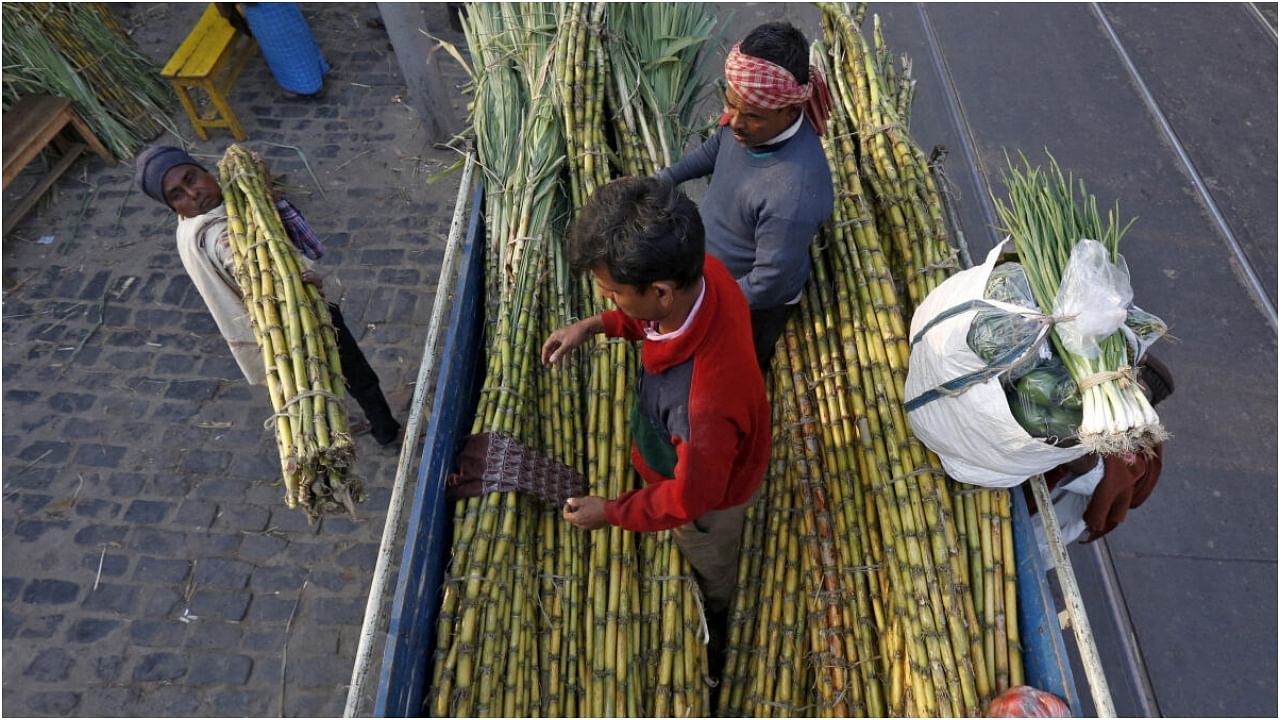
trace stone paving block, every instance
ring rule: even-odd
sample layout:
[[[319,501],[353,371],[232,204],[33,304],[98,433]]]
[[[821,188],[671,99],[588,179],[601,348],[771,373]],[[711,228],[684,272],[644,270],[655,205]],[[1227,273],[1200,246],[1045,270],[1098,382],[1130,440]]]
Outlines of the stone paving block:
[[[335,625],[339,626],[358,623],[362,622],[366,603],[357,598],[317,597],[306,602],[306,615],[319,625]]]
[[[128,555],[117,554],[85,553],[81,559],[81,567],[97,575],[100,569],[101,577],[120,577],[126,574],[129,567],[130,559]]]
[[[289,540],[274,533],[249,533],[245,532],[242,536],[239,552],[240,557],[247,561],[257,563],[268,562],[279,556],[289,545]]]
[[[74,508],[75,514],[80,517],[89,518],[102,521],[111,520],[119,516],[121,509],[121,504],[113,501],[95,498],[76,501]]]
[[[170,587],[152,588],[144,595],[140,610],[141,617],[166,617],[176,615],[179,611],[183,596],[178,590]]]
[[[124,664],[124,657],[120,655],[101,656],[97,659],[95,667],[95,677],[100,681],[109,683],[117,681],[120,676],[122,668]]]
[[[131,497],[140,493],[145,485],[146,477],[138,473],[128,472],[113,472],[107,480],[107,486],[113,496],[120,497]]]
[[[252,597],[248,591],[235,591],[204,588],[197,588],[189,604],[191,614],[204,618],[237,621],[244,619]]]
[[[252,532],[259,532],[266,529],[271,516],[271,511],[261,506],[242,504],[224,504],[221,508],[214,525],[219,529]]]
[[[154,525],[162,523],[170,511],[174,508],[175,504],[171,502],[144,500],[135,500],[130,505],[124,516],[125,521],[139,524]]]
[[[240,685],[247,681],[253,666],[253,659],[245,655],[195,655],[192,659],[188,679],[190,683],[197,685]]]
[[[184,559],[172,559],[143,556],[138,558],[133,576],[133,580],[150,583],[174,584],[186,580],[192,565],[191,561]]]
[[[74,643],[85,644],[95,643],[110,635],[124,624],[121,620],[99,618],[82,618],[70,626],[66,634],[67,640]]]
[[[135,551],[170,557],[181,557],[186,555],[186,545],[187,537],[186,533],[177,531],[140,527],[133,531],[129,547]]]
[[[0,612],[0,637],[6,640],[15,639],[23,628],[25,617],[18,614],[10,608],[10,604],[6,602]]]
[[[291,664],[286,671],[286,681],[289,687],[308,689],[335,688],[342,685],[350,680],[352,669],[350,661],[344,658],[333,657],[312,658],[305,664],[301,663]]]
[[[122,544],[130,529],[125,526],[103,525],[90,525],[79,529],[74,537],[75,544],[86,546],[100,546],[106,544]]]
[[[264,690],[250,689],[236,689],[232,690],[220,690],[213,695],[212,703],[204,705],[212,715],[220,717],[263,717],[268,715],[270,708],[274,707],[272,694]]]
[[[75,661],[73,657],[62,648],[55,647],[45,649],[39,652],[24,671],[24,676],[32,680],[42,682],[60,682],[66,680]]]
[[[173,681],[183,676],[188,672],[189,666],[188,658],[176,653],[160,652],[143,656],[135,668],[133,674],[133,679],[140,682]]]
[[[127,615],[132,612],[137,601],[139,589],[135,586],[101,582],[97,588],[89,590],[82,604],[83,609],[92,611],[111,612]]]
[[[26,446],[17,456],[21,460],[33,462],[45,462],[49,464],[58,464],[63,462],[68,458],[70,451],[70,444],[63,442],[38,440]]]
[[[296,598],[266,594],[254,594],[247,619],[253,623],[285,623],[293,612]]]
[[[53,496],[35,493],[22,493],[11,495],[9,499],[17,513],[18,517],[27,517],[43,509],[53,500]],[[59,514],[51,511],[50,515]]]
[[[176,648],[183,645],[189,629],[189,624],[174,620],[170,621],[135,620],[130,624],[129,631],[130,642],[139,646],[152,647]]]
[[[256,594],[286,592],[293,593],[302,587],[302,583],[310,577],[309,571],[305,568],[289,566],[279,566],[277,567],[258,567],[253,571],[249,586]]]
[[[241,589],[247,586],[251,575],[254,571],[253,566],[241,561],[218,558],[213,558],[200,561],[195,568],[194,580],[200,586],[208,586],[232,589]]]
[[[2,587],[2,597],[4,603],[9,603],[17,599],[24,581],[21,577],[3,577],[0,583],[0,587]]]
[[[54,579],[38,579],[30,582],[25,589],[22,598],[24,603],[40,605],[60,605],[75,602],[80,593],[80,586],[72,582]]]
[[[239,623],[220,622],[202,619],[194,623],[194,627],[185,644],[187,648],[203,650],[234,650],[240,643],[243,632],[243,625]]]
[[[100,444],[93,445],[82,445],[77,448],[73,461],[77,464],[101,468],[118,468],[128,448],[120,446]]]
[[[80,703],[81,695],[75,692],[67,691],[48,691],[32,694],[27,702],[31,709],[40,714],[50,716],[69,716]]]
[[[52,521],[40,520],[21,520],[14,527],[14,534],[20,542],[27,543],[39,541],[48,531],[65,530],[70,526],[69,521],[59,520]]]

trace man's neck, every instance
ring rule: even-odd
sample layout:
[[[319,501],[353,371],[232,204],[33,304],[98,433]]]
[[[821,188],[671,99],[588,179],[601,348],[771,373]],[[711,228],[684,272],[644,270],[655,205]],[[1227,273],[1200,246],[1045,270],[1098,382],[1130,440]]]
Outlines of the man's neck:
[[[674,332],[680,329],[688,319],[702,291],[705,278],[700,278],[698,282],[689,287],[680,289],[675,292],[674,300],[671,313],[658,321],[657,326],[658,332],[664,334]]]

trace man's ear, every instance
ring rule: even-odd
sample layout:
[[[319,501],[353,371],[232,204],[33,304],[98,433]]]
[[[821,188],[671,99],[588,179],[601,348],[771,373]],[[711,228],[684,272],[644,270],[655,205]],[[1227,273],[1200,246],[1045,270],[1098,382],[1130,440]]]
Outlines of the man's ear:
[[[654,281],[650,286],[656,294],[657,298],[664,307],[669,307],[674,302],[676,287],[674,282],[670,281]]]

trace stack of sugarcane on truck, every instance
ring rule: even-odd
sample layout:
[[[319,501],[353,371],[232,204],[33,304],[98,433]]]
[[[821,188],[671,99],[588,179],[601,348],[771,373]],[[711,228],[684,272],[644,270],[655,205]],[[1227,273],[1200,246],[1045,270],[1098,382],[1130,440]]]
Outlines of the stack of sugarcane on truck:
[[[700,601],[682,607],[699,615],[695,627],[705,621],[706,663],[702,673],[712,690],[705,706],[691,699],[689,671],[704,666],[686,661],[685,676],[667,675],[669,645],[663,645],[662,662],[629,657],[648,642],[627,627],[627,590],[618,591],[616,574],[638,572],[640,581],[670,582],[675,575],[630,565],[611,548],[597,571],[612,581],[591,591],[587,636],[603,645],[570,650],[571,637],[551,641],[543,662],[565,663],[560,676],[546,666],[494,660],[506,643],[491,631],[509,621],[523,627],[510,637],[510,653],[525,647],[523,626],[538,626],[520,606],[479,582],[480,577],[522,581],[521,560],[498,560],[497,552],[513,553],[512,547],[482,528],[496,505],[457,505],[454,568],[446,579],[428,706],[434,714],[510,712],[512,708],[586,708],[587,713],[631,712],[631,703],[647,707],[627,694],[639,683],[656,682],[628,667],[656,663],[658,693],[683,695],[691,712],[739,712],[757,702],[757,712],[786,707],[762,695],[759,671],[770,663],[733,650],[753,642],[737,619],[751,616],[756,608],[732,605],[760,589],[742,586],[755,562],[772,562],[772,557],[740,557],[739,546],[755,533],[751,510],[779,470],[777,448],[789,438],[777,434],[781,412],[775,404],[766,431],[759,426],[759,404],[772,394],[801,393],[790,382],[814,382],[813,376],[781,374],[782,388],[763,381],[776,348],[797,348],[792,337],[779,344],[790,319],[822,310],[802,309],[811,270],[812,242],[819,233],[856,224],[857,201],[838,218],[832,177],[841,177],[842,193],[850,181],[828,162],[830,145],[848,140],[849,133],[826,139],[830,99],[823,72],[810,64],[809,44],[800,32],[784,22],[759,26],[731,50],[725,64],[725,111],[711,137],[680,160],[647,177],[615,180],[587,193],[568,236],[567,257],[572,268],[590,273],[598,293],[615,307],[554,330],[541,346],[541,361],[553,369],[570,357],[572,348],[591,344],[593,358],[604,350],[593,338],[599,334],[642,343],[634,389],[610,385],[612,394],[626,393],[629,458],[644,485],[609,497],[593,494],[569,497],[560,515],[574,526],[592,531],[593,548],[618,528],[645,534],[669,530],[698,583]],[[962,659],[963,636],[973,625],[956,605],[956,626],[933,618],[933,630],[885,630],[923,645],[878,651],[873,647],[831,650],[827,659],[846,672],[867,673],[866,697],[855,697],[852,686],[823,698],[827,712],[972,714],[979,711],[997,691],[1013,687],[1021,674],[1016,629],[1008,627],[1008,649],[987,635],[982,669],[976,654]],[[1133,441],[1123,446],[1097,445],[1106,457],[1105,463],[1061,433],[1049,437],[1031,426],[1016,431],[1035,443],[1065,445],[1064,460],[1039,468],[1087,502],[1073,520],[1096,540],[1148,496],[1159,473],[1161,429],[1132,427]],[[968,587],[985,598],[985,626],[1006,624],[1016,601],[998,586],[1012,580],[1011,550],[1006,550],[1004,581],[984,589],[982,558],[1000,557],[1000,543],[1011,549],[1008,530],[990,546],[985,527],[988,518],[999,516],[991,500],[975,503],[971,491],[958,491],[953,510],[976,566],[949,593]],[[1079,372],[1093,375],[1098,388],[1112,381],[1126,394],[1156,386],[1156,403],[1172,386],[1161,366],[1144,358],[1132,371],[1122,365]],[[504,352],[495,367],[501,379],[487,384],[482,397],[502,396],[482,414],[489,419],[513,412],[504,368],[519,369]],[[694,223],[676,184],[708,174],[712,179]],[[1070,324],[1066,313],[1023,306],[1014,313],[1037,329]],[[920,306],[947,276],[927,277],[908,277],[913,305]],[[920,519],[901,516],[899,561],[908,562]],[[741,329],[744,318],[731,286],[724,286],[722,269],[727,270],[746,303],[752,353],[746,354]],[[1036,366],[1027,359],[1045,349],[1043,334],[1023,352],[1024,370],[1058,371],[1063,363]],[[896,658],[887,672],[854,668],[858,651],[869,662],[890,653]],[[956,554],[959,537],[942,534],[942,544],[923,548],[938,558]],[[549,610],[547,634],[575,633],[570,620]],[[565,614],[575,613],[571,576],[551,594],[565,602]],[[912,602],[937,603],[936,590],[922,584]],[[945,638],[957,654],[951,660],[929,633],[957,633]],[[528,686],[559,676],[541,698]],[[938,470],[890,471],[901,480]],[[886,704],[871,688],[882,682],[891,695]],[[785,428],[804,424],[806,413],[783,424]],[[883,588],[871,587],[868,602],[874,604]],[[569,699],[580,692],[586,705],[572,706]],[[788,591],[783,604],[806,601]],[[477,431],[497,426],[477,417]],[[790,708],[804,708],[806,704],[793,694]],[[674,704],[657,713],[680,712],[680,699]],[[905,341],[897,368],[905,374]],[[1015,401],[1002,396],[1007,417]],[[901,161],[895,144],[887,162]],[[704,244],[705,260],[689,247]],[[492,246],[504,251],[511,243],[500,239]],[[882,370],[872,365],[863,383]],[[1059,395],[1080,397],[1079,391],[1064,389]],[[574,94],[574,111],[581,109],[582,98]],[[489,519],[505,528],[511,520]],[[881,203],[892,193],[879,189]],[[897,512],[888,504],[876,512]],[[910,614],[909,604],[893,612]],[[878,125],[894,125],[880,115]],[[886,415],[896,414],[890,399]],[[897,432],[910,433],[900,421]],[[831,611],[843,612],[835,601]]]
[[[575,269],[590,271],[598,288],[617,308],[559,329],[543,344],[542,361],[552,364],[597,333],[642,342],[642,366],[631,418],[633,464],[646,486],[611,499],[592,496],[568,499],[562,517],[576,526],[591,531],[610,525],[637,532],[671,529],[703,592],[709,628],[708,683],[717,685],[723,669],[729,605],[736,579],[744,515],[763,479],[771,439],[763,382],[784,327],[797,308],[809,273],[809,247],[822,224],[830,219],[833,205],[831,174],[819,140],[830,112],[828,90],[818,69],[809,65],[808,43],[801,32],[786,22],[758,26],[730,51],[725,63],[725,108],[715,133],[679,163],[648,179],[621,178],[594,193],[570,232],[570,257]],[[1150,494],[1159,476],[1163,435],[1144,448],[1129,446],[1102,456],[1094,451],[1047,471],[1049,485],[1085,498],[1084,510],[1069,518],[1069,542],[1088,530],[1090,543],[1108,533]],[[1147,354],[1135,380],[1153,406],[1172,392],[1172,381],[1164,364]],[[710,174],[712,180],[696,216],[683,195],[668,188]],[[1077,416],[1060,435],[1064,440],[1081,419]],[[755,354],[744,352],[749,337]]]

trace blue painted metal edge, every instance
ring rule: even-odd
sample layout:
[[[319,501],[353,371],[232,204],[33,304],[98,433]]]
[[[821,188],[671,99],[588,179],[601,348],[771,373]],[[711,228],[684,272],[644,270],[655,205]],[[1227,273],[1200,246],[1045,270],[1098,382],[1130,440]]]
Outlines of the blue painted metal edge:
[[[1041,555],[1035,539],[1033,522],[1021,487],[1010,488],[1013,517],[1015,553],[1017,558],[1018,604],[1018,622],[1027,684],[1059,696],[1068,702],[1074,717],[1083,717],[1080,700],[1057,614],[1056,604]]]
[[[475,406],[476,374],[483,364],[464,360],[478,357],[483,329],[483,249],[481,223],[482,185],[473,194],[471,213],[453,297],[432,407],[424,437],[413,505],[408,520],[401,563],[381,669],[374,713],[376,717],[418,717],[421,713],[434,647],[435,624],[440,604],[446,548],[450,545],[450,518],[444,494],[445,481],[470,425]]]

